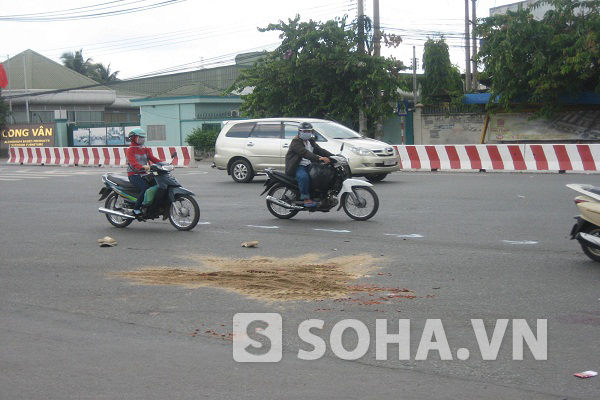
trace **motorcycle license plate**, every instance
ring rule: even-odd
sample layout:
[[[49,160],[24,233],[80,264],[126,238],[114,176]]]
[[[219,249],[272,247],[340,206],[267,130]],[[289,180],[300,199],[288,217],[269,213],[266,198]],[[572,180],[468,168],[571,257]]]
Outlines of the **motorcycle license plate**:
[[[391,166],[396,164],[396,161],[394,160],[385,160],[384,163],[385,166]]]

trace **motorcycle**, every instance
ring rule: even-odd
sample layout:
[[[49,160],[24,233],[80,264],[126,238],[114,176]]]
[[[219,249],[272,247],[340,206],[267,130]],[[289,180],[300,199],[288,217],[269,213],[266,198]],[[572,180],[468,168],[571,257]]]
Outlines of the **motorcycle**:
[[[263,186],[267,186],[260,196],[268,192],[266,202],[268,210],[276,217],[282,219],[288,219],[294,217],[299,211],[318,212],[328,212],[336,206],[338,211],[343,207],[347,215],[355,220],[368,220],[376,214],[379,206],[379,200],[370,183],[356,179],[349,179],[350,171],[347,158],[340,154],[329,157],[331,164],[318,163],[312,164],[310,171],[311,197],[316,203],[317,207],[306,207],[300,197],[300,191],[296,179],[274,169],[265,169],[268,179]]]
[[[600,187],[596,187],[588,184],[567,184],[566,186],[582,194],[574,199],[575,202],[581,214],[575,219],[577,220],[570,233],[571,240],[576,239],[581,246],[584,253],[591,259],[600,263]]]
[[[105,186],[98,192],[101,196],[100,201],[105,199],[105,207],[100,207],[99,212],[104,213],[109,222],[115,227],[124,228],[131,224],[134,220],[143,221],[156,219],[162,216],[163,220],[169,219],[171,224],[177,229],[183,231],[189,231],[197,225],[200,217],[200,209],[194,197],[194,193],[182,187],[170,172],[175,169],[171,163],[160,162],[150,166],[149,174],[144,177],[149,183],[150,188],[146,191],[144,203],[141,208],[141,214],[133,216],[133,208],[140,190],[129,181],[128,177],[110,173],[104,174],[102,180]],[[172,158],[177,157],[174,152]]]

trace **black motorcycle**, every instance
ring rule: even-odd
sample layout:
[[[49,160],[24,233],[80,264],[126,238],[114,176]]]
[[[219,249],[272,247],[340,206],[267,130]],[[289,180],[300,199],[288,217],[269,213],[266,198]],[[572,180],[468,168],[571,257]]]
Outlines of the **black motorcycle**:
[[[276,217],[282,219],[287,219],[291,218],[301,211],[318,212],[328,212],[336,206],[338,211],[342,206],[348,216],[356,220],[368,220],[376,214],[379,206],[379,200],[370,183],[356,179],[349,179],[348,159],[344,156],[339,154],[330,157],[331,163],[325,164],[321,162],[312,164],[309,172],[311,197],[316,203],[317,207],[306,207],[300,197],[300,191],[296,179],[274,169],[264,170],[269,179],[265,183],[266,188],[261,194],[268,192],[266,200],[268,210]]]
[[[104,174],[102,179],[105,186],[98,192],[101,196],[100,201],[106,199],[104,207],[99,208],[100,212],[105,214],[109,222],[115,227],[124,228],[131,224],[134,220],[143,221],[160,218],[168,219],[177,230],[186,231],[193,229],[198,223],[200,216],[200,209],[194,197],[194,193],[182,187],[170,172],[175,168],[169,163],[160,162],[150,166],[150,173],[144,177],[149,183],[150,188],[146,191],[144,203],[141,208],[141,214],[133,216],[133,208],[140,190],[129,181],[128,177],[110,173]]]

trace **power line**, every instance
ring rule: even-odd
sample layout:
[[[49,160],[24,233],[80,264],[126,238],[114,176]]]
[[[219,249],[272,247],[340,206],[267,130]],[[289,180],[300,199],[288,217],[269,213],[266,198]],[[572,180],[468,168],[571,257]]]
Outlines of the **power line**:
[[[111,11],[99,12],[97,11],[119,7],[128,6],[135,3],[143,3],[150,0],[137,0],[123,4],[97,8],[96,10],[80,12],[74,10],[92,8],[107,4],[123,2],[127,0],[120,0],[107,3],[103,3],[95,6],[82,7],[75,9],[48,12],[44,13],[0,16],[0,21],[23,22],[47,22],[70,21],[109,17],[139,12],[180,3],[188,0],[168,0],[160,1],[150,4],[128,8],[123,8]],[[54,15],[62,12],[63,14]]]

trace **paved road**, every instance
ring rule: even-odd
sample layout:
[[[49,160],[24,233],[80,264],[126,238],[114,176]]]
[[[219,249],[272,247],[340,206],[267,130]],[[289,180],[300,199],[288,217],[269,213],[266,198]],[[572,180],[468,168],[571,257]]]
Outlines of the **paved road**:
[[[125,229],[115,229],[97,212],[101,173],[115,169],[0,166],[2,233],[0,271],[0,399],[152,399],[241,398],[304,399],[308,398],[497,399],[591,399],[600,398],[600,378],[578,379],[571,374],[587,370],[600,370],[600,265],[587,259],[575,243],[566,239],[576,213],[572,199],[576,193],[563,186],[569,182],[596,183],[599,175],[468,173],[397,173],[375,186],[382,203],[378,214],[368,222],[351,221],[342,211],[326,214],[300,214],[290,220],[277,220],[268,213],[261,196],[263,176],[248,184],[235,184],[224,172],[212,170],[206,162],[195,168],[175,171],[181,183],[197,193],[202,212],[201,225],[191,232],[178,232],[166,222],[136,223]],[[192,257],[217,256],[244,259],[251,257],[299,257],[309,253],[319,253],[325,260],[347,255],[367,254],[378,260],[380,269],[357,282],[368,286],[408,288],[415,297],[376,302],[323,301],[265,302],[220,289],[135,285],[109,274],[144,267],[195,267]],[[232,359],[232,316],[245,312],[281,313],[283,320],[283,361],[275,364],[240,364]],[[367,326],[372,337],[367,353],[356,361],[341,360],[328,344],[332,326],[345,319],[357,319]],[[547,361],[536,360],[526,343],[522,362],[513,360],[512,323],[524,319],[536,334],[537,319],[547,320]],[[375,319],[387,319],[390,334],[398,330],[398,319],[410,319],[410,360],[398,360],[398,345],[389,345],[388,360],[375,359]],[[510,322],[495,361],[483,361],[470,320],[483,320],[490,336],[499,318]],[[327,341],[327,353],[317,361],[298,360],[298,350],[313,350],[297,336],[298,325],[310,318],[324,320],[323,331],[311,331]],[[415,360],[429,320],[440,319],[453,360],[442,360],[438,351],[430,351],[426,360]],[[114,248],[98,248],[97,239],[109,235],[120,243]],[[349,350],[356,346],[356,337],[348,330],[342,339]],[[241,241],[260,240],[259,248],[241,248]],[[461,359],[463,347],[471,352],[467,361]],[[425,340],[431,347],[441,338]]]

